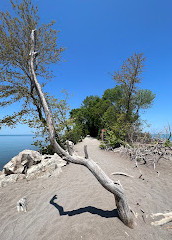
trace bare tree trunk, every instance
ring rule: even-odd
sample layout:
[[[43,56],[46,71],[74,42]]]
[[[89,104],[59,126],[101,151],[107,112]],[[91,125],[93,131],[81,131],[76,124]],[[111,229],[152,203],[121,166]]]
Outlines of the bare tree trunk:
[[[83,165],[88,168],[104,188],[113,194],[114,194],[115,199],[119,216],[123,223],[129,227],[132,228],[134,227],[134,223],[129,206],[128,205],[126,197],[123,189],[119,181],[115,182],[108,177],[103,171],[93,160],[88,157],[88,155],[86,147],[84,148],[85,154],[86,157],[84,158],[77,155],[76,154],[70,155],[63,150],[56,141],[55,136],[55,130],[53,121],[51,113],[40,85],[37,79],[34,68],[35,59],[37,55],[37,52],[35,52],[36,44],[36,30],[32,30],[31,37],[30,70],[32,80],[36,90],[41,102],[45,115],[47,124],[49,131],[50,142],[55,152],[65,160],[72,163],[77,164]]]

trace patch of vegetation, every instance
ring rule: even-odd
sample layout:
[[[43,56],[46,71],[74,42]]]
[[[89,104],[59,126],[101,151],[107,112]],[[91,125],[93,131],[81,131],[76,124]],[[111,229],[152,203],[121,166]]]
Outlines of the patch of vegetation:
[[[166,140],[164,144],[166,148],[167,147],[172,147],[172,142],[170,140]]]
[[[112,77],[116,81],[116,86],[111,89],[106,89],[102,97],[96,96],[90,96],[85,98],[80,108],[74,109],[70,112],[70,118],[73,123],[73,126],[70,131],[71,139],[74,139],[74,142],[77,142],[80,137],[84,137],[88,134],[93,137],[100,138],[101,129],[105,129],[107,133],[104,133],[104,142],[109,146],[113,148],[117,147],[126,142],[132,143],[137,137],[143,138],[142,134],[140,114],[141,110],[146,109],[151,107],[155,96],[150,90],[146,89],[141,89],[137,86],[141,83],[142,78],[142,74],[144,67],[144,63],[145,59],[142,53],[135,53],[122,64],[120,71],[115,71]]]

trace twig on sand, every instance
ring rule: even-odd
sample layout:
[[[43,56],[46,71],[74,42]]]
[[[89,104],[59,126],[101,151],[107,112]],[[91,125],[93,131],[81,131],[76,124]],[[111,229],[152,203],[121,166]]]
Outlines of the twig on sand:
[[[138,217],[138,213],[137,212],[133,212],[135,211],[131,209],[130,210],[133,214],[135,217],[136,219]]]
[[[134,177],[128,174],[121,172],[113,172],[115,173],[111,173],[111,175],[122,175],[128,177],[134,178]]]
[[[143,221],[146,223],[144,215],[142,215]]]

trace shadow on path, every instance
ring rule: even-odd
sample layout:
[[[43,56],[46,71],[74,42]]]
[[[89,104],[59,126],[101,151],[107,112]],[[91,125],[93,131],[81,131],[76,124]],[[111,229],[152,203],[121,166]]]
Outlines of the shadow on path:
[[[73,216],[88,212],[92,214],[95,214],[105,218],[111,218],[118,217],[118,214],[116,209],[109,211],[107,209],[107,211],[100,209],[99,209],[95,207],[89,206],[70,211],[64,211],[63,207],[54,202],[55,199],[57,199],[57,195],[54,195],[52,199],[50,200],[50,204],[52,204],[59,212],[60,216],[68,215],[69,216]]]

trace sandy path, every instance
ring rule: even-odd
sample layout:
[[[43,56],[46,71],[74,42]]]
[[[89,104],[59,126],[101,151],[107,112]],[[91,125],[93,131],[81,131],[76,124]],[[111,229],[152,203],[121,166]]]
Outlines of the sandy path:
[[[158,178],[156,171],[144,166],[141,169],[144,180],[138,178],[140,174],[138,169],[133,169],[134,163],[112,152],[106,152],[98,149],[98,140],[87,138],[82,142],[75,146],[76,151],[83,156],[83,145],[87,144],[90,157],[97,162],[110,177],[115,180],[119,179],[124,188],[128,198],[129,204],[133,210],[139,214],[137,220],[137,225],[134,230],[127,228],[118,218],[115,208],[115,202],[112,194],[107,192],[97,181],[91,173],[85,167],[78,165],[70,164],[63,168],[63,172],[58,176],[26,182],[21,182],[0,189],[0,240],[10,240],[14,239],[19,240],[58,240],[77,240],[81,239],[90,240],[109,240],[113,239],[118,240],[128,239],[153,240],[168,240],[172,239],[172,229],[166,227],[172,225],[172,222],[161,227],[154,227],[150,225],[152,220],[150,217],[146,218],[147,214],[172,210],[172,180],[171,182],[172,170],[171,163],[165,162],[156,168],[161,172]],[[28,213],[18,213],[16,210],[16,203],[22,196],[26,196],[28,200]],[[122,171],[134,176],[134,178],[129,178],[122,176],[110,176],[113,171]],[[141,213],[142,209],[146,213]],[[144,221],[142,216],[144,214]]]

